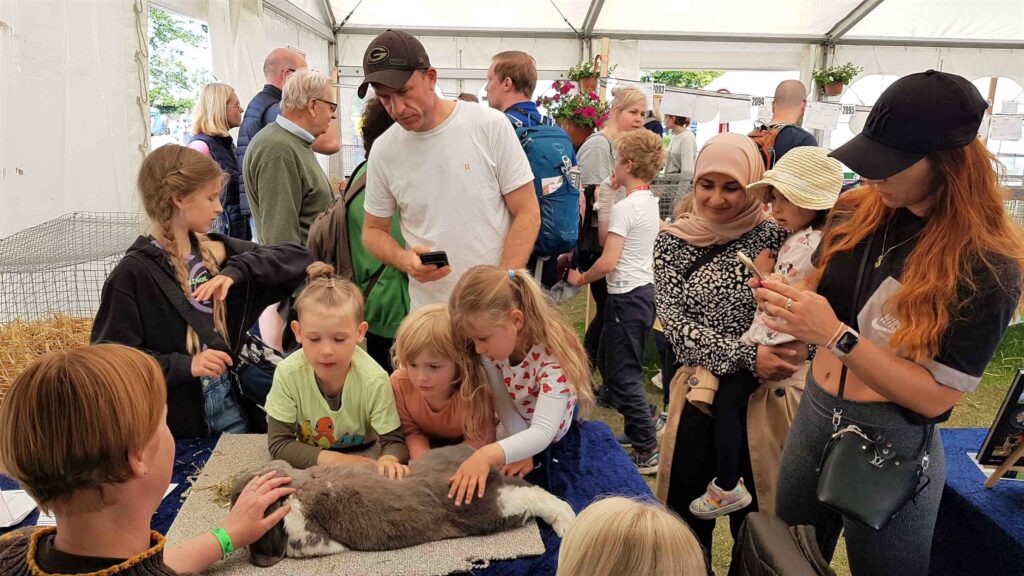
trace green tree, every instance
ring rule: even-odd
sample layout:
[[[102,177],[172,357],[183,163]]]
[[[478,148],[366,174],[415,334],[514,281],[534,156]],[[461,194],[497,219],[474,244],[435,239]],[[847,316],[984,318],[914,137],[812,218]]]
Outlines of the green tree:
[[[641,82],[663,84],[670,86],[692,89],[702,89],[720,76],[725,73],[721,71],[663,71],[658,70],[654,71],[646,72],[641,75]]]
[[[182,19],[157,8],[151,8],[149,22],[149,61],[150,83],[149,97],[151,105],[158,107],[162,111],[184,113],[190,111],[194,105],[194,97],[202,83],[203,71],[191,70],[186,64],[185,50],[189,48],[206,48],[206,38],[202,35],[189,30]]]

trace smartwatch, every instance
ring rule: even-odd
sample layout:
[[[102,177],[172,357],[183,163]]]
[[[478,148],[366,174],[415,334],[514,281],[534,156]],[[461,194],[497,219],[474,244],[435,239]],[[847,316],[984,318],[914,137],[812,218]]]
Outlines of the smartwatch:
[[[831,351],[835,356],[840,357],[844,356],[850,353],[859,342],[859,334],[854,329],[847,327],[845,331],[841,334],[832,348]]]

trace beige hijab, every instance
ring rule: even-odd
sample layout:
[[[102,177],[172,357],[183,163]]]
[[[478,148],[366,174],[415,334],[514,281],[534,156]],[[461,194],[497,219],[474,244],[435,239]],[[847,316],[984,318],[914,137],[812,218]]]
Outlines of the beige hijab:
[[[767,217],[761,206],[761,201],[754,195],[746,193],[746,187],[762,178],[764,171],[763,161],[756,144],[744,135],[726,132],[718,135],[707,142],[700,152],[695,165],[695,182],[707,174],[715,173],[724,174],[734,179],[744,187],[745,206],[731,221],[724,223],[714,223],[703,217],[701,204],[695,201],[692,212],[683,214],[672,224],[665,228],[667,232],[693,245],[702,247],[725,244],[740,238]]]

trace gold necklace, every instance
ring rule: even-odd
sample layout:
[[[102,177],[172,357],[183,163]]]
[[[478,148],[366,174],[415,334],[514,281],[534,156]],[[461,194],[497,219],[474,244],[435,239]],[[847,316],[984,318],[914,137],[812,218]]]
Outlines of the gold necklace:
[[[920,230],[905,240],[885,250],[885,245],[887,241],[887,234],[892,221],[890,221],[885,230],[883,237],[883,242],[882,246],[883,252],[879,255],[874,264],[874,268],[877,269],[881,266],[885,257],[892,251],[920,235],[921,230]]]

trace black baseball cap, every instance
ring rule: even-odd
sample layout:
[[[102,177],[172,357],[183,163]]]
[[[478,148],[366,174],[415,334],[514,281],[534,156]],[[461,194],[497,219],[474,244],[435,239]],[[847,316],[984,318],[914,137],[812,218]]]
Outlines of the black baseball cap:
[[[965,147],[976,138],[988,104],[973,84],[961,76],[932,70],[901,77],[885,90],[872,108],[862,132],[830,154],[861,176],[870,179],[883,179],[898,174],[933,151]]]
[[[389,29],[375,38],[369,45],[364,53],[363,64],[364,79],[357,91],[359,97],[364,98],[370,83],[380,84],[396,90],[401,89],[416,70],[426,69],[430,67],[429,58],[422,44],[414,36],[402,31]]]

